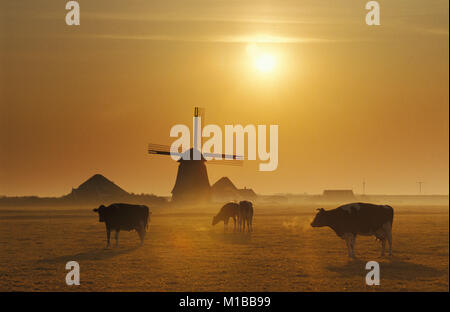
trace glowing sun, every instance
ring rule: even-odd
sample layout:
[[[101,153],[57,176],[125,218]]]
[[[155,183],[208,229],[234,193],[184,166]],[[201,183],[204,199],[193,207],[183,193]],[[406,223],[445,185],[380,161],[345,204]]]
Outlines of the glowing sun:
[[[277,63],[277,59],[276,59],[275,55],[265,51],[262,51],[259,47],[254,44],[249,44],[246,49],[248,54],[250,57],[254,66],[259,72],[266,73],[272,72],[276,67]]]
[[[255,65],[257,69],[261,72],[269,72],[273,71],[276,66],[276,60],[274,56],[270,54],[266,53],[264,53],[256,57],[255,61]]]

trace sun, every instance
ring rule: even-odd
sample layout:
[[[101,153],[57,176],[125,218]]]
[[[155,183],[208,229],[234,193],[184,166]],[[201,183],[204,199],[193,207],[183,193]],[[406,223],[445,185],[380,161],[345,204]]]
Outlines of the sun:
[[[274,56],[274,55],[268,53],[264,53],[256,57],[255,61],[255,65],[258,71],[265,73],[272,72],[276,66],[276,60]]]
[[[246,50],[256,70],[262,73],[268,73],[273,72],[277,64],[277,60],[274,54],[264,51],[258,46],[252,43],[247,45]]]

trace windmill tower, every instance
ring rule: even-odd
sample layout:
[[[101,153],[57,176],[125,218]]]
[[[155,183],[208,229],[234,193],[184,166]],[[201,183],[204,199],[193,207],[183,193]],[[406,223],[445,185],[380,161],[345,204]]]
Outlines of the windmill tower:
[[[243,157],[238,156],[212,153],[201,153],[201,123],[200,110],[197,106],[194,110],[194,126],[193,147],[184,151],[171,151],[169,146],[156,144],[149,144],[148,151],[149,154],[179,156],[178,163],[178,170],[175,184],[172,190],[172,201],[179,203],[195,203],[208,202],[210,199],[211,188],[206,167],[206,163],[233,165],[241,165]],[[215,160],[207,161],[204,157],[220,157],[225,160]]]

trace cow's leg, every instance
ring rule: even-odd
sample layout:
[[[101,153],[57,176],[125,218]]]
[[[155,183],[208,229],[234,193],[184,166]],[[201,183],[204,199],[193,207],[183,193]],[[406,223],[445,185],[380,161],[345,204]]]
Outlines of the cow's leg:
[[[389,256],[392,256],[392,235],[390,232],[388,235],[389,251]]]
[[[242,226],[243,220],[243,216],[241,215],[239,215],[239,232],[242,232],[242,228],[243,224]]]
[[[389,245],[389,256],[392,256],[392,224],[389,222],[383,225],[385,229],[387,238]]]
[[[119,232],[121,230],[117,229],[116,230],[115,237],[116,243],[116,247],[118,247]]]
[[[352,248],[352,234],[348,233],[345,233],[343,237],[346,243],[347,248],[349,257],[353,257]]]
[[[107,248],[110,248],[110,228],[106,227],[107,241]]]
[[[234,226],[234,232],[236,232],[236,218],[237,217],[233,216]]]
[[[141,247],[144,243],[144,239],[146,234],[146,230],[143,222],[140,222],[140,226],[138,230],[138,232],[141,242]]]
[[[386,238],[383,237],[381,240],[382,247],[381,250],[381,256],[384,256],[385,254]]]
[[[224,232],[227,231],[228,227],[228,218],[225,218],[224,221]]]
[[[351,239],[351,245],[352,253],[352,257],[355,257],[355,248],[356,238],[356,234],[352,234]]]
[[[140,228],[139,230],[139,234],[138,232],[141,242],[141,246],[143,246],[144,242],[145,236],[146,233],[144,228]]]
[[[348,251],[348,256],[351,257],[351,249],[350,242],[348,237],[346,237],[345,240]]]

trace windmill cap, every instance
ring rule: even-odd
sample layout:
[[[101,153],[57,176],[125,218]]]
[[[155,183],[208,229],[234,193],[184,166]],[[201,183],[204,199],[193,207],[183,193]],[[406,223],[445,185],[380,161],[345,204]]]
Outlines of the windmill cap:
[[[194,148],[190,148],[190,149],[184,152],[181,157],[178,161],[178,162],[185,161],[193,160],[202,161],[206,161],[206,160],[198,149],[197,152],[201,155],[200,159],[194,159]],[[189,159],[186,158],[189,156]]]

